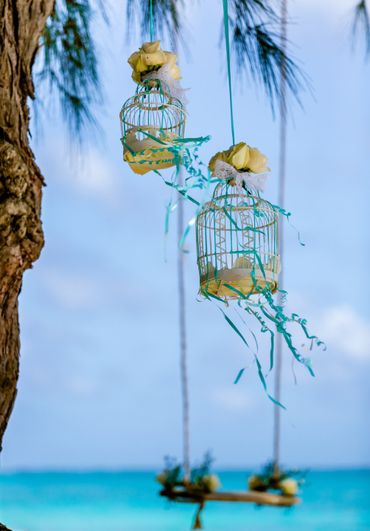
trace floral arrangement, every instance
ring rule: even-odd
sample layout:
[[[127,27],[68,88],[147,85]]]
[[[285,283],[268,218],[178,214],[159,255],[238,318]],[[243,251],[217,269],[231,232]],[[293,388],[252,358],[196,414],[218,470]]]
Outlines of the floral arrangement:
[[[165,467],[163,471],[157,475],[156,480],[163,486],[165,490],[170,491],[176,489],[176,487],[182,487],[189,491],[194,492],[210,493],[216,491],[221,485],[220,481],[217,475],[211,473],[211,468],[213,461],[211,454],[207,452],[201,464],[191,469],[189,479],[185,479],[185,475],[182,466],[176,462],[173,458],[165,457]]]
[[[276,470],[276,468],[273,463],[268,463],[263,469],[261,473],[257,475],[253,475],[249,477],[248,482],[249,489],[254,491],[265,492],[269,490],[279,490],[283,496],[296,496],[298,492],[299,486],[303,484],[305,473],[298,470],[287,470],[285,471],[281,469]]]
[[[244,142],[241,142],[232,146],[227,150],[216,153],[211,159],[209,163],[209,168],[214,176],[216,172],[216,163],[219,161],[228,164],[238,171],[243,172],[249,172],[258,174],[266,172],[270,170],[267,166],[267,157],[256,148],[250,146]]]
[[[161,50],[159,41],[158,41],[144,43],[139,50],[135,52],[129,57],[128,62],[133,69],[132,78],[136,83],[141,83],[146,75],[158,70],[166,65],[167,75],[174,80],[179,80],[181,77],[181,72],[176,62],[177,58],[176,54],[171,52]]]

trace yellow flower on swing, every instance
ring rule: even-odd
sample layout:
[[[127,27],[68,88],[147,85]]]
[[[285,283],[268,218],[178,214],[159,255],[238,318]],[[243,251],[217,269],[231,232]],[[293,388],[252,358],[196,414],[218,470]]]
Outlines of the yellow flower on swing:
[[[165,486],[167,479],[167,474],[164,472],[160,472],[162,473],[157,474],[156,478],[157,482],[161,484],[163,486]]]
[[[289,496],[294,496],[297,494],[298,488],[298,484],[296,480],[287,478],[279,482],[279,487],[284,495]]]
[[[239,171],[244,171],[254,173],[264,173],[270,170],[267,165],[267,157],[256,148],[251,147],[244,142],[241,142],[232,146],[227,150],[215,154],[211,159],[209,163],[209,168],[213,174],[214,173],[217,160],[227,163]]]
[[[221,484],[221,483],[217,475],[213,474],[211,475],[207,475],[202,478],[202,482],[204,486],[208,492],[214,492],[220,488]]]
[[[161,50],[160,45],[160,41],[156,41],[152,42],[147,42],[143,44],[141,48],[129,57],[128,62],[131,66],[133,70],[132,77],[135,82],[140,83],[142,80],[142,76],[152,71],[157,70],[163,66],[168,64],[168,74],[175,80],[179,80],[181,77],[180,69],[176,63],[178,57],[174,53]]]

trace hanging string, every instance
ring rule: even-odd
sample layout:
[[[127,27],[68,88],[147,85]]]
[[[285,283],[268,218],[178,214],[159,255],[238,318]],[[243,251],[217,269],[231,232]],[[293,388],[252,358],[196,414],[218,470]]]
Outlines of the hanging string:
[[[183,433],[183,459],[184,477],[185,481],[190,481],[190,439],[189,416],[189,398],[188,381],[187,358],[186,323],[185,289],[184,272],[184,253],[180,244],[178,246],[178,285],[179,307],[180,352],[180,371],[181,381]],[[184,198],[179,195],[178,202],[178,240],[180,243],[184,233],[184,215],[183,204]],[[182,170],[180,166],[178,173],[178,181],[181,187],[183,184]]]
[[[281,58],[280,69],[280,101],[279,105],[280,121],[279,141],[280,145],[279,166],[279,206],[284,210],[285,198],[286,160],[287,111],[286,104],[286,63],[285,58],[287,38],[287,0],[282,0],[281,7],[281,47],[283,54]],[[273,447],[273,458],[275,474],[279,474],[279,468],[281,448],[281,408],[275,407],[274,412]],[[277,333],[276,352],[276,358],[274,389],[274,394],[279,403],[281,400],[282,359],[282,335]],[[284,278],[284,266],[283,262],[284,254],[284,235],[283,233],[284,223],[280,223],[280,241],[279,250],[281,265],[281,272],[279,278],[280,292],[279,290],[277,304],[281,307],[281,302]]]
[[[229,30],[228,1],[229,0],[223,0],[223,14],[224,26],[226,49],[227,66],[228,78],[229,98],[230,114],[230,119],[232,139],[232,144],[235,144],[235,133],[233,111],[232,84],[231,75],[230,45]]]
[[[150,42],[153,42],[154,40],[154,29],[153,10],[153,1],[151,0],[149,0],[149,10],[150,28]]]

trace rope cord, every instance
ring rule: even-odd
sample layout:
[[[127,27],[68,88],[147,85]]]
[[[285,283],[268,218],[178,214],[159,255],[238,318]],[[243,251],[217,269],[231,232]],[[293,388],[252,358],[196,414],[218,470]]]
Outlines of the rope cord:
[[[231,76],[231,70],[230,49],[229,26],[228,4],[228,0],[223,0],[223,16],[225,37],[226,51],[227,64],[228,80],[229,98],[230,114],[230,120],[232,140],[232,144],[235,144],[235,132],[233,110],[232,83]]]
[[[153,7],[153,0],[149,0],[149,26],[150,42],[153,42],[154,40],[154,26]]]
[[[279,163],[279,206],[284,209],[285,202],[286,161],[287,112],[286,101],[286,64],[285,57],[287,38],[287,0],[282,0],[281,7],[281,48],[283,52],[280,65],[280,97],[279,110],[280,118],[279,141],[280,146]],[[279,468],[281,448],[281,408],[275,406],[274,411],[273,446],[273,460],[276,474],[279,472]],[[276,348],[276,363],[274,387],[274,394],[277,401],[281,402],[282,357],[282,334],[278,334]],[[278,294],[278,298],[277,305],[282,306],[282,293],[284,282],[284,266],[283,262],[284,254],[284,237],[283,230],[284,224],[280,222],[280,249],[281,271],[279,281],[280,290]]]
[[[181,383],[182,405],[182,411],[183,451],[183,456],[184,478],[186,482],[190,479],[190,439],[189,416],[189,400],[188,377],[187,360],[186,321],[184,267],[184,254],[179,243],[178,248],[178,280],[179,314],[180,346],[180,371]],[[184,211],[183,202],[184,198],[179,193],[178,204],[178,241],[181,242],[184,234]],[[183,186],[183,180],[181,166],[178,172],[178,181],[180,186]]]

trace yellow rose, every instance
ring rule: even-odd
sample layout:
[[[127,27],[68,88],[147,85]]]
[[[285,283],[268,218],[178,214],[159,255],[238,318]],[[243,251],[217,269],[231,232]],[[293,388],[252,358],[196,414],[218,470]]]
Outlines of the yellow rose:
[[[210,159],[209,164],[209,168],[213,174],[215,171],[215,167],[217,160],[222,160],[220,161],[226,162],[227,158],[227,151],[222,151],[224,152],[219,152],[217,153]]]
[[[249,146],[242,142],[232,147],[230,152],[227,158],[227,162],[232,165],[235,169],[240,170],[246,169],[248,164],[249,158]]]
[[[167,64],[170,65],[169,72],[173,79],[178,80],[181,76],[180,70],[176,63],[177,58],[175,53],[164,51],[160,49],[160,41],[155,41],[153,42],[145,42],[140,49],[129,57],[128,62],[133,70],[132,77],[134,81],[140,83],[143,75],[144,74],[159,68]]]
[[[155,52],[160,51],[160,41],[158,40],[159,41],[147,42],[143,43],[142,48],[142,50],[146,53],[150,54]]]
[[[207,491],[211,492],[215,492],[221,485],[220,481],[217,475],[207,475],[202,478],[202,482]]]
[[[257,148],[253,148],[249,148],[249,153],[248,170],[254,173],[264,173],[269,170],[267,166],[267,157],[260,152]]]
[[[215,171],[216,160],[220,160],[229,164],[239,171],[243,171],[255,173],[263,173],[270,170],[267,166],[267,157],[260,152],[257,148],[253,148],[244,142],[242,142],[232,146],[227,150],[215,154],[210,160],[209,164],[209,168],[213,174]]]
[[[164,52],[166,57],[165,64],[169,66],[169,72],[174,80],[178,80],[181,79],[181,72],[179,67],[176,63],[177,59],[177,55],[171,52]]]
[[[285,479],[281,481],[280,480],[279,485],[278,485],[284,495],[289,496],[295,496],[298,490],[298,484],[296,480],[292,479]]]

